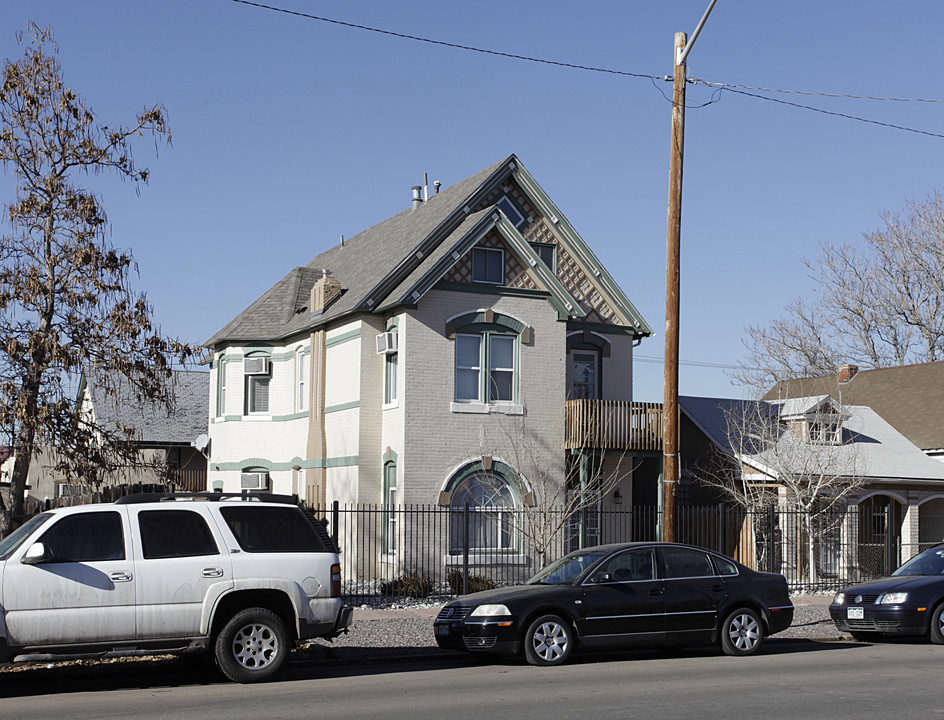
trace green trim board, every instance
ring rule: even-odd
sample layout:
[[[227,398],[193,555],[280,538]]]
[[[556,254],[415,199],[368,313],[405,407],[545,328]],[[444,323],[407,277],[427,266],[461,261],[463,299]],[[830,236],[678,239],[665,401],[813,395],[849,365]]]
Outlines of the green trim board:
[[[361,330],[359,328],[345,332],[339,335],[328,338],[325,341],[325,347],[330,348],[361,338]]]
[[[359,456],[348,456],[346,457],[322,458],[303,460],[297,457],[287,462],[275,462],[261,458],[249,458],[236,462],[212,463],[212,471],[218,472],[231,471],[242,471],[246,468],[253,467],[260,467],[270,471],[286,471],[295,468],[305,469],[351,467],[359,466]]]
[[[361,403],[358,401],[352,401],[331,406],[327,406],[323,409],[324,414],[328,414],[358,408]]]

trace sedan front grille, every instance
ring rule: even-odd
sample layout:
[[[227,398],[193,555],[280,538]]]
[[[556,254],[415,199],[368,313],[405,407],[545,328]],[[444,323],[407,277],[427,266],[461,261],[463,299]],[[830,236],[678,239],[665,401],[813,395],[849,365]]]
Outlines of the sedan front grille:
[[[437,617],[437,620],[459,620],[465,618],[469,613],[471,609],[470,607],[456,606],[445,606],[440,612]]]
[[[847,619],[846,623],[849,629],[853,631],[866,631],[891,632],[897,629],[900,625],[900,621],[896,620],[877,620],[865,619],[859,620],[851,619]]]
[[[861,605],[874,604],[878,598],[880,594],[865,594],[857,595],[847,594],[846,598],[849,605]],[[856,600],[861,596],[861,602]]]
[[[463,640],[465,647],[470,650],[479,649],[489,649],[494,647],[497,639],[495,636],[485,637],[471,637],[465,636]]]

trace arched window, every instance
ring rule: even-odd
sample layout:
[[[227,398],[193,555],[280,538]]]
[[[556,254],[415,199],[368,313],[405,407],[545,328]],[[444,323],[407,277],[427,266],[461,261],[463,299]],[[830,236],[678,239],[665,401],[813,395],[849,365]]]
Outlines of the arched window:
[[[303,412],[308,410],[309,400],[309,394],[310,356],[305,347],[298,347],[295,353],[296,391],[296,399],[295,408],[297,412]]]
[[[517,496],[508,481],[497,472],[479,470],[466,475],[454,485],[450,502],[450,553],[461,554],[466,546],[471,551],[480,552],[487,551],[506,552],[515,550],[517,546],[517,533],[515,529],[515,514],[517,510]]]

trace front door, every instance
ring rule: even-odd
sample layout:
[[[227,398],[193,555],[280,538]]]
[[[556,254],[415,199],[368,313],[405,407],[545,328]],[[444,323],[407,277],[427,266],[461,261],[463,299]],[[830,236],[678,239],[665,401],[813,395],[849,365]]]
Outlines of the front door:
[[[131,544],[124,511],[120,507],[103,511],[85,512],[61,516],[36,539],[45,546],[48,559],[40,564],[24,564],[21,559],[31,544],[25,544],[5,564],[2,602],[5,612],[10,645],[34,646],[134,640],[135,632],[135,604],[134,565],[130,550]]]
[[[583,584],[584,593],[578,610],[580,635],[590,645],[621,645],[636,642],[651,642],[662,638],[665,618],[662,581],[656,578],[655,548],[639,548],[628,550],[612,557],[592,574],[594,575]]]

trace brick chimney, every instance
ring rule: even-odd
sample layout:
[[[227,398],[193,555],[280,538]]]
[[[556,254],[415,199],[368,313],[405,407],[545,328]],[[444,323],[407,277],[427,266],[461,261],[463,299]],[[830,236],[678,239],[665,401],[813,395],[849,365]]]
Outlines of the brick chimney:
[[[844,364],[838,367],[838,382],[841,384],[845,384],[851,381],[852,379],[857,373],[859,369],[858,366],[850,364]]]
[[[341,286],[338,280],[331,276],[329,271],[325,269],[321,278],[316,280],[311,290],[309,309],[311,313],[317,313],[321,312],[334,300],[341,294]]]

